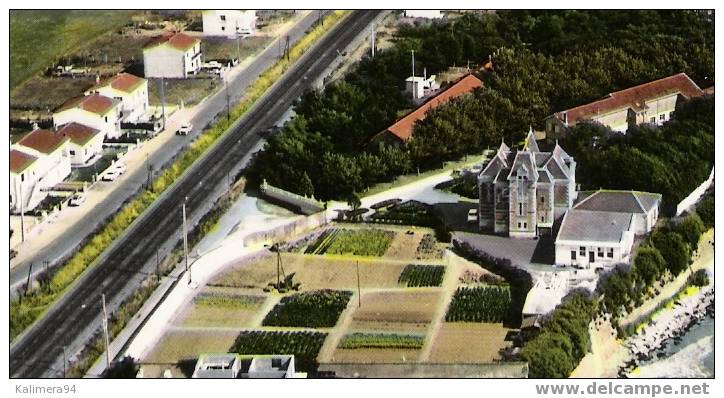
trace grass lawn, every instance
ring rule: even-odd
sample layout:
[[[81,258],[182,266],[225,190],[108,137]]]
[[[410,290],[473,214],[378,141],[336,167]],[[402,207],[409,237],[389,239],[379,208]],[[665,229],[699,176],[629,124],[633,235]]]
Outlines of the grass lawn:
[[[110,31],[116,30],[130,21],[133,11],[102,10],[11,10],[10,19],[10,89],[14,88],[27,79],[47,67],[55,58],[68,52]]]
[[[51,112],[72,97],[83,95],[84,90],[93,86],[95,80],[90,77],[80,77],[76,78],[66,77],[47,77],[40,75],[36,75],[31,77],[11,92],[10,103],[11,107],[15,109],[28,109]]]
[[[429,361],[435,363],[488,363],[500,358],[499,352],[501,348],[507,347],[510,343],[505,341],[505,337],[509,330],[500,324],[484,323],[443,323],[433,343]]]
[[[196,104],[206,97],[213,93],[222,82],[217,79],[195,78],[190,78],[186,79],[164,79],[165,89],[164,93],[166,104],[178,105],[182,102],[187,106]],[[153,78],[149,80],[149,101],[152,106],[160,105],[160,79]]]

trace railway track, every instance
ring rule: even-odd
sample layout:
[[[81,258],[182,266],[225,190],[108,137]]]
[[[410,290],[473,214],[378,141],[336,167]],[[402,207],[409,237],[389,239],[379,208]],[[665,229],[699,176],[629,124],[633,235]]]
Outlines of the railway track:
[[[10,377],[18,378],[58,377],[58,372],[53,367],[63,355],[63,346],[84,336],[88,330],[95,330],[98,324],[100,295],[104,293],[109,302],[118,303],[149,260],[155,257],[157,248],[180,234],[180,209],[186,197],[187,211],[193,214],[203,207],[207,197],[227,179],[227,175],[260,140],[257,132],[275,123],[302,93],[316,80],[338,55],[380,12],[375,10],[360,10],[353,13],[329,32],[293,66],[267,93],[208,154],[196,162],[167,195],[163,196],[154,208],[143,214],[135,227],[108,255],[106,260],[98,264],[74,287],[10,349]]]

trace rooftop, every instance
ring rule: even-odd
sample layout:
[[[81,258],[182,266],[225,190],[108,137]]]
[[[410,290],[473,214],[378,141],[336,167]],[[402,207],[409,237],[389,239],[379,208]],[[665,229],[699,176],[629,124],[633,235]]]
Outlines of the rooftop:
[[[89,142],[95,136],[100,133],[100,130],[75,122],[71,122],[61,127],[56,134],[63,137],[68,137],[75,145],[83,146]]]
[[[90,95],[72,98],[59,107],[55,112],[59,112],[74,108],[78,108],[93,113],[100,115],[104,115],[117,105],[119,101],[99,94],[94,94]]]
[[[10,162],[10,171],[17,174],[21,173],[23,171],[34,162],[37,160],[37,157],[31,155],[15,149],[11,149],[9,157]]]
[[[95,89],[110,86],[115,89],[121,91],[128,93],[132,92],[143,84],[147,80],[125,72],[124,73],[120,73],[108,79],[93,87]]]
[[[556,242],[560,240],[568,241],[605,242],[616,243],[622,240],[624,232],[629,231],[633,217],[631,213],[603,211],[582,210],[574,208],[569,210],[564,217],[557,237]]]
[[[26,135],[16,143],[18,145],[33,149],[41,153],[50,154],[62,145],[68,138],[56,135],[55,133],[49,130],[43,130],[39,129],[31,132]]]
[[[186,51],[200,42],[199,39],[180,32],[176,33],[170,33],[158,36],[152,39],[144,46],[144,50],[155,47],[160,45],[167,44],[173,48],[182,51]]]
[[[574,206],[575,209],[584,210],[589,210],[624,213],[646,213],[659,204],[661,199],[661,194],[635,191],[605,190],[599,190],[594,192],[584,192],[580,195],[579,200]]]
[[[565,120],[571,125],[580,120],[591,118],[599,114],[604,114],[625,108],[630,108],[638,110],[645,109],[647,101],[673,94],[680,94],[687,98],[699,97],[705,93],[684,73],[674,75],[609,94],[604,98],[594,102],[569,109],[555,114],[558,119]]]
[[[414,123],[425,118],[425,116],[428,111],[464,94],[471,92],[477,88],[482,87],[482,82],[472,74],[468,74],[428,101],[402,118],[397,121],[386,130],[401,140],[406,142],[412,136]]]

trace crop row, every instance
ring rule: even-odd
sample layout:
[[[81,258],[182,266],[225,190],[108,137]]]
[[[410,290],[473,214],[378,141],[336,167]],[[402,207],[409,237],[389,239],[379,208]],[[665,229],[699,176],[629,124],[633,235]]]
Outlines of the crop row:
[[[445,270],[445,267],[441,265],[425,265],[409,264],[403,270],[397,282],[408,287],[420,287],[441,286]]]
[[[424,341],[424,335],[414,335],[387,333],[353,333],[345,336],[339,345],[339,348],[348,349],[370,348],[407,349],[417,349],[422,348]]]
[[[350,230],[342,229],[333,237],[331,243],[322,253],[337,254],[350,254],[362,256],[382,256],[387,250],[395,236],[395,232],[377,229]]]
[[[300,293],[284,297],[266,316],[262,324],[266,326],[299,327],[324,328],[334,327],[341,313],[345,309],[352,294],[350,291],[327,290],[316,291]]]
[[[502,322],[505,318],[511,302],[510,288],[506,286],[480,286],[478,287],[459,287],[455,293],[446,315],[446,321],[451,322],[489,322],[493,323]]]
[[[326,337],[326,333],[314,332],[288,332],[266,331],[243,331],[237,337],[230,350],[230,352],[246,355],[266,355],[270,354],[287,355],[295,355],[295,369],[307,372],[312,372],[316,371],[317,365],[316,359]]]
[[[333,228],[326,230],[317,238],[315,242],[308,247],[305,252],[307,254],[323,254],[327,249],[340,229]]]
[[[193,301],[196,305],[228,308],[235,309],[257,309],[265,300],[265,298],[261,296],[246,295],[231,293],[203,292],[195,297]]]

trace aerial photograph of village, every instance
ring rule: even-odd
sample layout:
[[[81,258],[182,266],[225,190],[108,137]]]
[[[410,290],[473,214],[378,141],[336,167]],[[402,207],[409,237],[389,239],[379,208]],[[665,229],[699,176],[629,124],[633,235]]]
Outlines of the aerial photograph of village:
[[[20,381],[55,379],[277,378],[588,379],[698,379],[671,394],[705,393],[714,376],[714,307],[715,11],[710,9],[588,10],[277,9],[209,10],[8,9],[9,184],[9,381],[18,396],[50,392]],[[547,394],[539,384],[528,393]]]

